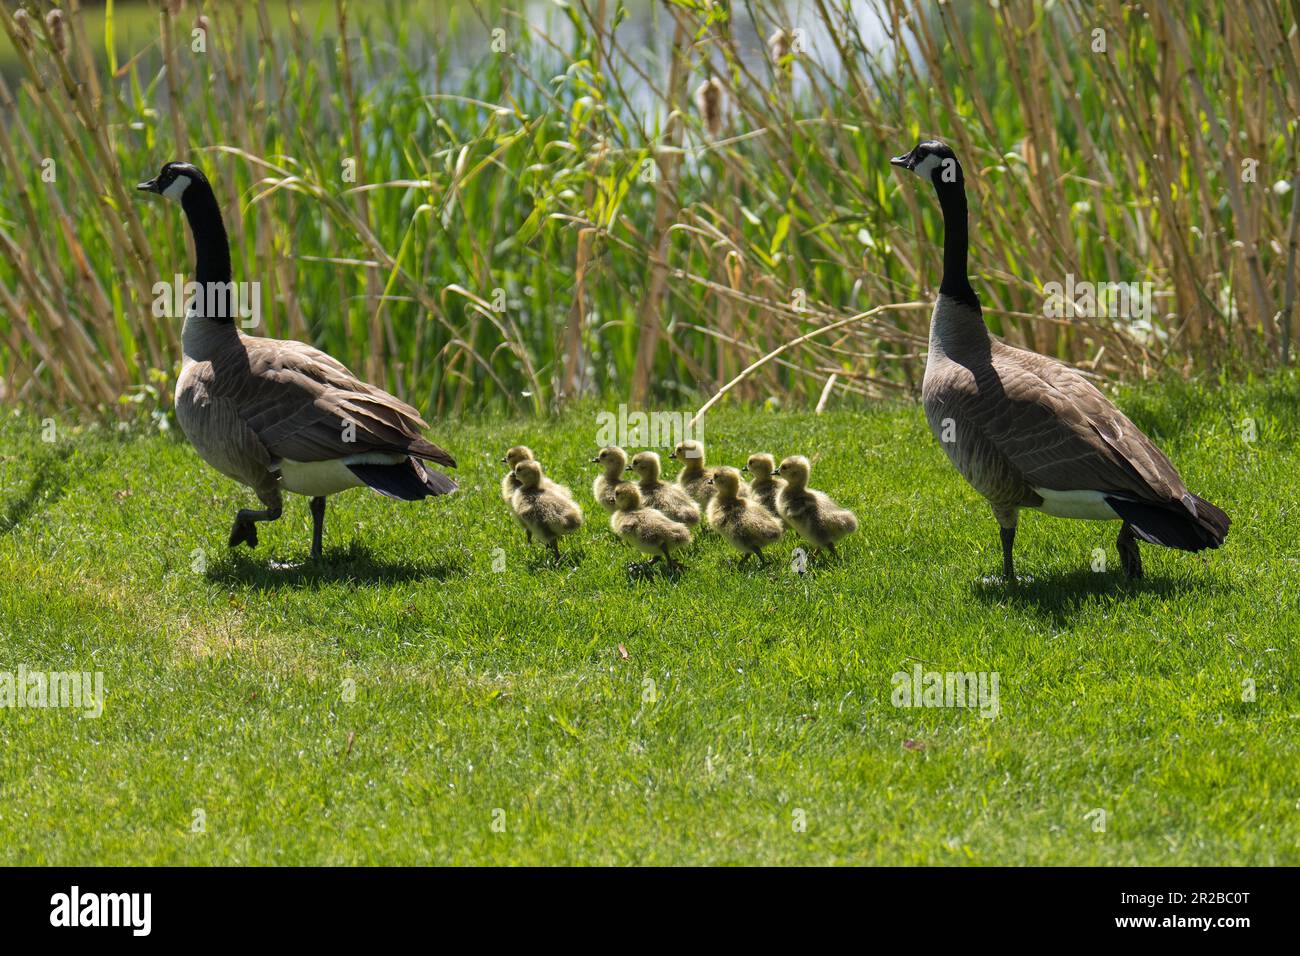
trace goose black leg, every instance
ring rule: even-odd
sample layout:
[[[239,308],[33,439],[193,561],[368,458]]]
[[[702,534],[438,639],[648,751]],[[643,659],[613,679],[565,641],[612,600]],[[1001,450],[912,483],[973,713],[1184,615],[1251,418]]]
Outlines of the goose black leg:
[[[320,557],[322,553],[324,522],[326,499],[324,495],[310,499],[310,510],[313,521],[313,526],[311,552],[311,557],[315,559]]]
[[[273,496],[269,495],[262,499],[267,506],[264,510],[242,509],[238,511],[233,525],[228,544],[232,548],[244,543],[256,548],[258,541],[256,522],[273,521],[280,518],[282,511],[282,504],[278,491]]]
[[[549,545],[554,558],[558,562],[560,559],[560,553],[557,540],[552,540]]]
[[[1016,533],[1016,526],[1007,527],[1000,527],[1000,533],[1003,555],[1003,578],[1008,582],[1014,582],[1016,578],[1014,569],[1013,554],[1014,541]]]
[[[1122,571],[1127,578],[1138,579],[1143,576],[1142,564],[1137,539],[1129,523],[1124,521],[1116,541],[1120,557]]]
[[[999,525],[1003,556],[1003,575],[1004,582],[1009,584],[1017,582],[1014,569],[1013,552],[1014,541],[1018,524],[1018,508],[992,505],[993,514]]]

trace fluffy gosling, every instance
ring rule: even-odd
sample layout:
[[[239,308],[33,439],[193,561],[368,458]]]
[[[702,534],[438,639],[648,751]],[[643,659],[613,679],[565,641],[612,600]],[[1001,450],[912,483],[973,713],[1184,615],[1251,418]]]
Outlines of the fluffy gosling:
[[[672,552],[690,543],[691,535],[689,527],[670,518],[660,511],[644,506],[638,486],[625,481],[615,489],[616,509],[610,517],[610,528],[620,539],[640,552],[651,557],[651,564],[662,556],[670,567],[681,566],[672,558]]]
[[[777,496],[778,513],[804,540],[817,547],[835,553],[834,543],[857,529],[857,519],[852,512],[840,506],[824,493],[807,487],[811,469],[809,460],[802,456],[792,456],[783,460],[776,472],[788,482]]]
[[[542,544],[549,546],[556,558],[559,558],[558,539],[577,530],[583,521],[581,509],[562,486],[551,483],[547,487],[540,464],[534,460],[524,460],[515,466],[514,475],[521,485],[511,497],[511,506],[516,519],[525,532],[530,545],[535,535]]]
[[[620,446],[606,446],[590,461],[602,467],[602,473],[593,481],[592,491],[594,498],[606,512],[611,514],[617,509],[615,494],[618,485],[625,483],[624,474],[628,461],[626,452]]]
[[[676,479],[677,484],[702,508],[707,506],[714,493],[714,487],[710,481],[716,469],[705,468],[705,455],[703,443],[692,440],[686,440],[677,445],[669,457],[682,463],[682,468]]]
[[[683,489],[677,485],[661,481],[661,460],[656,452],[642,452],[634,456],[627,470],[635,473],[638,477],[638,488],[644,506],[661,512],[674,521],[690,526],[698,525],[701,516],[698,506]]]
[[[787,483],[784,479],[772,476],[777,466],[773,456],[765,453],[757,453],[750,456],[743,470],[753,475],[749,485],[752,494],[772,515],[777,515],[777,496]]]
[[[739,471],[729,467],[718,467],[710,480],[716,491],[707,507],[708,524],[742,554],[742,563],[752,554],[757,557],[760,564],[766,563],[760,549],[779,540],[785,531],[781,521],[768,511],[756,500],[738,496],[741,484]]]
[[[520,484],[514,473],[515,466],[524,461],[536,460],[532,450],[526,446],[518,445],[510,448],[500,462],[507,465],[508,471],[501,481],[501,496],[509,505],[515,491],[519,490]]]

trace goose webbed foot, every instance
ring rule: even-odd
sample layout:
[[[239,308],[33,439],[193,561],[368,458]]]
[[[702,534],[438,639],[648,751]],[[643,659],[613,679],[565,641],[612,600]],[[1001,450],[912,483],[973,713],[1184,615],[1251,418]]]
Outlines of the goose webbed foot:
[[[259,542],[255,523],[263,521],[273,521],[278,519],[281,515],[282,508],[277,499],[272,499],[275,503],[263,510],[242,509],[237,512],[230,536],[228,544],[232,548],[244,543],[255,548]]]
[[[1126,578],[1133,579],[1140,579],[1143,575],[1142,563],[1137,538],[1128,522],[1124,522],[1117,538],[1116,543],[1121,562],[1121,568]]]
[[[228,542],[228,546],[233,548],[246,543],[251,548],[256,548],[258,544],[258,537],[255,524],[252,520],[243,519],[244,512],[240,511],[235,520]]]

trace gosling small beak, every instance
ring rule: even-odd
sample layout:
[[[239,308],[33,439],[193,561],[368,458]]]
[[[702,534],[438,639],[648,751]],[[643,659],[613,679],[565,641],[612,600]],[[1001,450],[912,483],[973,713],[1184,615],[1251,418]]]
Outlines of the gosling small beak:
[[[628,472],[633,472],[636,470],[630,465],[628,465],[625,469],[625,473]]]
[[[597,458],[590,459],[591,463],[595,463],[599,464],[600,460],[597,456]]]
[[[668,455],[669,460],[670,459],[676,460],[677,458],[677,454],[675,450]]]
[[[706,480],[706,484],[709,486],[714,486],[715,483],[713,478],[711,477]]]
[[[500,463],[507,463],[507,458],[504,457],[499,460]]]
[[[142,182],[136,184],[137,190],[156,193],[159,192],[157,178]]]
[[[740,470],[743,472],[747,473],[749,472],[748,465],[743,465]]]

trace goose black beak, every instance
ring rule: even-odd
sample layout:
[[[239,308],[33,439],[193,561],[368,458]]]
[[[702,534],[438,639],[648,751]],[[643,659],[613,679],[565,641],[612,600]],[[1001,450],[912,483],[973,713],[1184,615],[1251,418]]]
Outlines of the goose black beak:
[[[890,160],[891,165],[905,169],[910,171],[915,169],[916,163],[916,151],[915,149],[907,153],[899,156],[893,157]]]
[[[748,467],[749,466],[745,465],[740,467],[740,471],[743,472],[748,473],[749,471]]]
[[[155,193],[159,192],[157,178],[138,183],[137,182],[136,188],[140,191],[151,192]]]
[[[597,457],[592,459],[591,458],[591,463],[594,463],[599,464],[601,460]]]
[[[630,465],[625,468],[625,473],[628,473],[633,472],[636,470]]]
[[[676,451],[672,451],[674,452],[669,453],[668,458],[676,461],[677,457]]]

